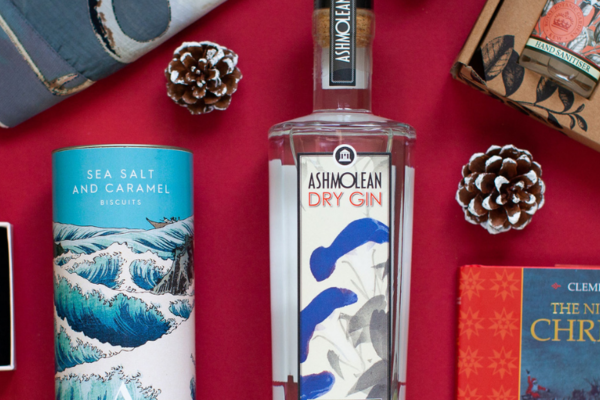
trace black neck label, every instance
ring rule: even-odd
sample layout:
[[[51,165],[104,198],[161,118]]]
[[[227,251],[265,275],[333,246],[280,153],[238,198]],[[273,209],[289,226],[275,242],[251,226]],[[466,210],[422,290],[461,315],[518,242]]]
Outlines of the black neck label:
[[[356,0],[332,0],[331,5],[330,52],[330,86],[356,86],[356,12]]]

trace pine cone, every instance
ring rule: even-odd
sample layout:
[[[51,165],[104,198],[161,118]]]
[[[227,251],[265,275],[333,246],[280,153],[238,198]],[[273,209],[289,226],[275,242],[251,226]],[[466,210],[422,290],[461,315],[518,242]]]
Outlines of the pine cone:
[[[167,79],[167,91],[170,98],[178,104],[186,107],[193,115],[209,113],[215,109],[220,110],[227,109],[231,101],[231,95],[236,91],[242,75],[237,66],[238,58],[237,54],[226,48],[211,42],[186,42],[176,49],[172,60],[165,71],[165,75]]]
[[[542,174],[541,166],[535,162],[528,151],[519,149],[511,145],[502,147],[496,146],[490,147],[486,153],[477,153],[472,156],[468,164],[462,167],[462,178],[456,196],[457,202],[463,207],[466,220],[473,224],[479,224],[493,234],[505,232],[513,228],[519,230],[524,229],[530,222],[532,217],[544,204],[545,185],[541,178]]]

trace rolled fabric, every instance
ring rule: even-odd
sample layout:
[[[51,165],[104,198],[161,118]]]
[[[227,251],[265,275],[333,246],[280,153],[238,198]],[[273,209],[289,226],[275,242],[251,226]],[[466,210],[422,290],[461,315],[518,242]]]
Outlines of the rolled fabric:
[[[53,155],[54,316],[55,350],[55,400],[117,399],[132,400],[195,400],[194,241],[192,154],[182,149],[142,146],[97,146],[58,150]]]
[[[132,62],[156,47],[226,0],[46,0],[40,1],[18,0],[0,0],[0,110],[0,128],[12,127],[45,110]]]

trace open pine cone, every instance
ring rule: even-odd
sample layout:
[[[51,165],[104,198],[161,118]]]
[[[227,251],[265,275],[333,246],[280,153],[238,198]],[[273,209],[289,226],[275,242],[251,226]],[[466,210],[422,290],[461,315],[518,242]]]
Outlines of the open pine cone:
[[[463,166],[462,173],[463,178],[460,182],[456,196],[457,202],[463,207],[466,220],[473,224],[479,224],[493,234],[505,232],[512,228],[520,230],[529,224],[533,215],[544,205],[545,185],[541,178],[542,174],[541,166],[533,160],[532,156],[528,151],[519,149],[511,145],[502,147],[496,146],[491,147],[484,153],[477,153],[472,156],[468,164]]]
[[[231,103],[231,95],[236,91],[242,75],[237,67],[238,57],[236,53],[220,45],[210,42],[185,42],[175,50],[172,60],[165,71],[165,75],[167,79],[167,91],[169,96],[176,103],[186,107],[193,114],[204,114],[216,110],[226,110]]]

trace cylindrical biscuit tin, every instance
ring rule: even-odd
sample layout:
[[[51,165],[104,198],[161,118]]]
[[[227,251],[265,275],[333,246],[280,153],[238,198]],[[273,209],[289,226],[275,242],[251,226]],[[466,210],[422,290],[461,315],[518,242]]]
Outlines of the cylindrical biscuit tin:
[[[52,161],[53,175],[54,296],[56,375],[56,400],[152,400],[187,400],[195,398],[194,273],[194,250],[192,153],[184,149],[135,145],[111,145],[61,149],[54,152]]]

